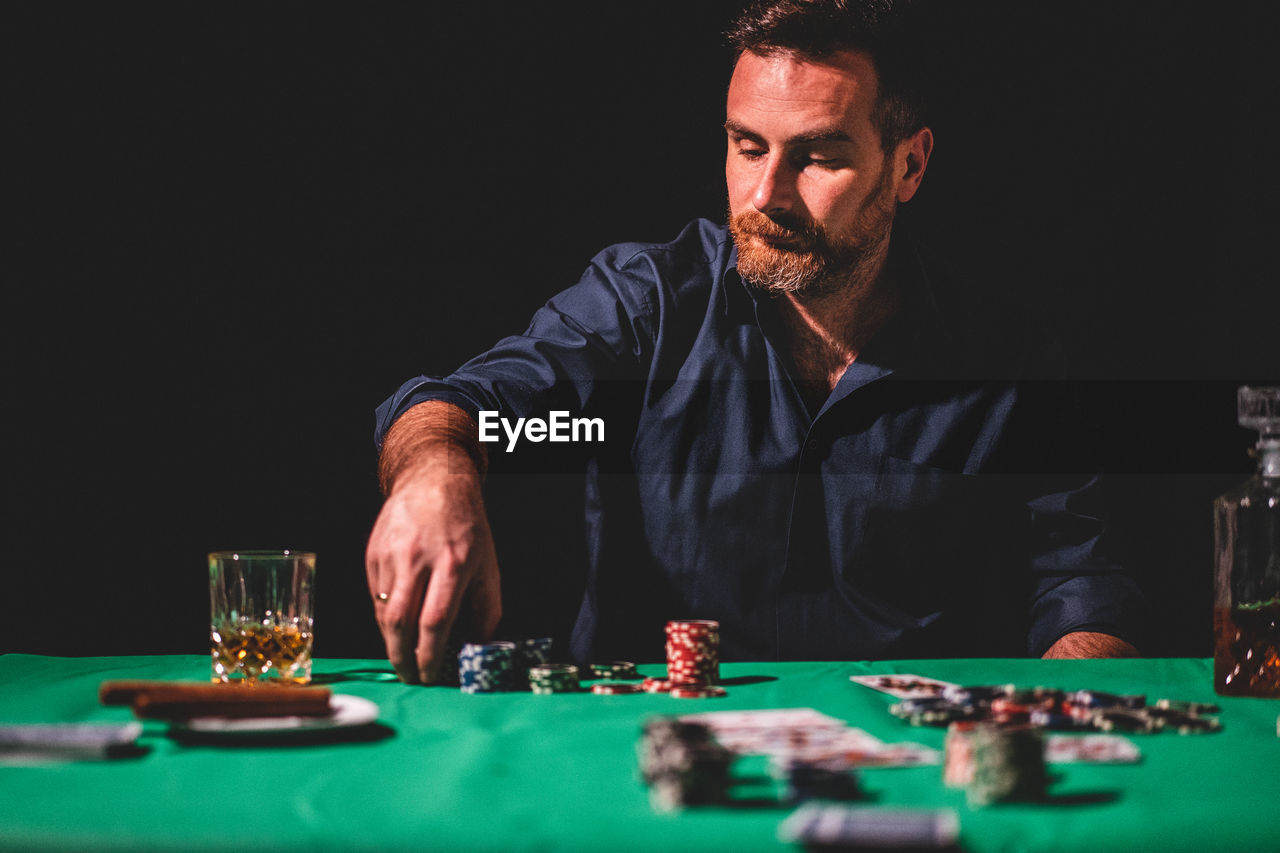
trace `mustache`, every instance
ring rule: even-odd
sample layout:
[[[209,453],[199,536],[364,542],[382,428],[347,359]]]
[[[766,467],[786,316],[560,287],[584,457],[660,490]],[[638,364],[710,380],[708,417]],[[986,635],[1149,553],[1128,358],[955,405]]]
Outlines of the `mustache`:
[[[800,244],[804,248],[813,248],[825,245],[825,235],[820,227],[814,223],[794,218],[773,219],[757,211],[743,211],[732,218],[733,230],[745,235],[786,241]]]

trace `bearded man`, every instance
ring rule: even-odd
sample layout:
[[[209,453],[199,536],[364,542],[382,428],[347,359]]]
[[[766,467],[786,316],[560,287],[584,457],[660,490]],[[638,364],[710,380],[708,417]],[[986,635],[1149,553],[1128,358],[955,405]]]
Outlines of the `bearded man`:
[[[480,487],[489,457],[508,448],[479,441],[478,421],[496,416],[514,424],[562,411],[604,423],[605,441],[573,446],[582,467],[585,576],[569,652],[576,659],[660,660],[666,619],[712,618],[721,622],[721,656],[727,660],[860,659],[964,655],[1110,656],[1131,654],[1136,587],[1104,554],[1093,477],[1045,448],[1063,448],[1043,431],[1061,423],[1044,387],[986,379],[982,360],[971,354],[973,330],[945,314],[918,253],[894,230],[895,212],[917,194],[935,142],[900,44],[902,20],[889,3],[870,0],[767,0],[744,12],[729,34],[737,56],[726,99],[728,227],[695,220],[671,243],[616,245],[598,255],[579,283],[551,299],[523,334],[505,339],[450,375],[411,379],[378,409],[380,473],[386,499],[367,548],[367,575],[390,660],[406,682],[431,682],[445,661],[449,633],[465,607],[473,639],[492,636],[502,614],[500,574]]]

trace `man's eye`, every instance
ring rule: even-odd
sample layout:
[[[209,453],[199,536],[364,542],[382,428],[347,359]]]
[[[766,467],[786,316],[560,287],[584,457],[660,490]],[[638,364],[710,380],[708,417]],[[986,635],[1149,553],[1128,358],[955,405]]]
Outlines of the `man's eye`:
[[[758,149],[739,149],[737,153],[740,156],[750,160],[755,160],[765,156],[765,151]]]
[[[808,157],[805,162],[806,165],[814,165],[823,168],[835,168],[842,162],[836,158],[828,158]]]

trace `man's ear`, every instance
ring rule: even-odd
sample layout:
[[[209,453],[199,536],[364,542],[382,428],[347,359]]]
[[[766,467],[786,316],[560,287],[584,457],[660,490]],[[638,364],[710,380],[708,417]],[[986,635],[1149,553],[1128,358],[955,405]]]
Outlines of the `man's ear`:
[[[898,144],[894,159],[894,168],[899,176],[897,198],[899,202],[907,202],[915,195],[923,178],[933,146],[933,132],[927,127],[923,127],[913,135]]]

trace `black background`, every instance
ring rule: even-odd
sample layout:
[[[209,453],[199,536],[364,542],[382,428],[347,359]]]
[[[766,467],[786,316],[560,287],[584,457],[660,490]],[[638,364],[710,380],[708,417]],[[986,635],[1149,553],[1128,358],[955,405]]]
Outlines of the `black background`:
[[[719,38],[737,3],[492,3],[439,11],[434,4],[260,5],[6,4],[5,298],[7,463],[0,650],[66,654],[205,651],[205,551],[229,547],[306,547],[319,552],[318,655],[381,655],[364,581],[363,544],[378,509],[371,412],[402,381],[420,372],[443,372],[524,323],[546,298],[574,281],[594,253],[613,241],[670,239],[693,216],[723,216],[723,96],[730,64]],[[991,304],[1031,304],[1059,325],[1074,379],[1088,380],[1099,409],[1118,540],[1151,598],[1152,654],[1209,653],[1210,498],[1249,473],[1250,434],[1235,426],[1235,385],[1280,378],[1277,287],[1268,263],[1277,221],[1271,19],[1261,2],[1214,4],[1173,0],[1079,3],[939,2],[931,52],[940,96],[932,123],[938,144],[921,193],[902,213]],[[495,496],[500,554],[513,584],[556,595],[534,520],[567,485],[549,477]]]

